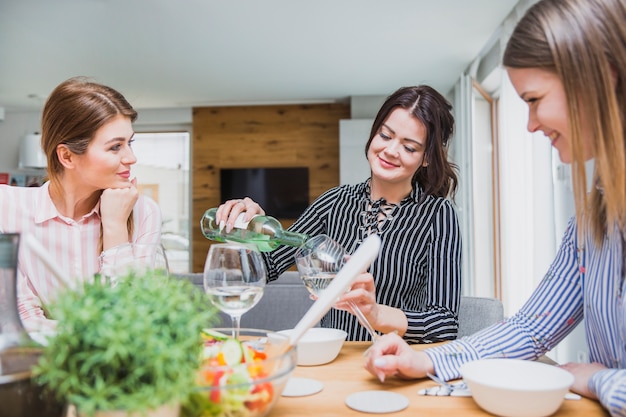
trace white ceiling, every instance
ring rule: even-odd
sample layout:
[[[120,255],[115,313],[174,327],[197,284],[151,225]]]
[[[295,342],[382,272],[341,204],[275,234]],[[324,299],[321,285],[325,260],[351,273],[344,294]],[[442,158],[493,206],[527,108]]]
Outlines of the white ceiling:
[[[353,95],[387,95],[400,86],[427,83],[446,94],[459,76],[486,45],[499,25],[516,4],[517,0],[105,0],[0,0],[0,106],[8,110],[39,108],[52,89],[65,78],[83,74],[120,90],[136,108],[160,108],[239,104],[305,103],[344,99]]]

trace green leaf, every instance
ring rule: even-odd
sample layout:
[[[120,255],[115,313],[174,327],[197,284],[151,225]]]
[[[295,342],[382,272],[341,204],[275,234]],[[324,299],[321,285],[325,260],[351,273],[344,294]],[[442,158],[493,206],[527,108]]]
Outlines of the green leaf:
[[[195,390],[195,375],[200,363],[202,345],[200,336],[202,329],[210,326],[215,320],[215,309],[205,295],[189,282],[149,271],[140,276],[133,274],[123,277],[115,287],[108,286],[99,279],[89,280],[82,288],[61,293],[49,307],[58,320],[57,334],[51,338],[34,372],[38,381],[55,391],[59,397],[77,406],[81,412],[91,416],[98,410],[125,410],[129,412],[143,411],[168,403],[185,400]]]

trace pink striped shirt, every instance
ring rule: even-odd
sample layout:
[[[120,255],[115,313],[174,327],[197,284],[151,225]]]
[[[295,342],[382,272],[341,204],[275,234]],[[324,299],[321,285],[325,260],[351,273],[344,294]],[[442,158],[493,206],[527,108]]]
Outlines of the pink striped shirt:
[[[27,331],[44,331],[53,329],[55,325],[54,321],[47,318],[44,313],[43,306],[52,300],[59,286],[55,277],[24,242],[23,236],[30,233],[49,251],[62,271],[73,281],[82,281],[91,277],[100,270],[100,254],[98,248],[100,228],[99,203],[90,212],[77,221],[63,216],[58,212],[49,195],[48,187],[49,182],[40,187],[16,187],[0,184],[0,232],[19,232],[22,236],[19,252],[17,279],[18,308],[21,319]],[[161,212],[155,201],[141,195],[134,208],[134,232],[131,241],[147,243],[159,242],[161,231]]]

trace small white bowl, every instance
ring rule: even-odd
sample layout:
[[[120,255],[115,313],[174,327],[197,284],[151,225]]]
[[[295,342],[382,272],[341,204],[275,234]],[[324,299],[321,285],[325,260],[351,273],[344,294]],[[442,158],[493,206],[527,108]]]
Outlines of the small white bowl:
[[[304,366],[310,366],[326,364],[334,360],[338,355],[347,336],[346,332],[342,330],[329,328],[314,327],[306,331],[297,344],[297,365]],[[284,330],[278,332],[290,336],[294,329]]]
[[[559,409],[569,388],[575,382],[572,374],[555,366],[527,360],[507,359],[497,359],[483,359],[467,363],[461,366],[460,371],[463,378],[469,388],[476,403],[485,410],[496,415],[506,417],[543,417],[551,415]]]

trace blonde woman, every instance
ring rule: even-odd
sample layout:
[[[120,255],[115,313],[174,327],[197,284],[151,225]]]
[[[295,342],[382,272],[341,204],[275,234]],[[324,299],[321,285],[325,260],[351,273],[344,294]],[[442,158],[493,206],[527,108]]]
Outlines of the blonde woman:
[[[573,391],[599,401],[614,416],[626,416],[626,307],[624,303],[626,268],[626,151],[625,147],[626,91],[626,2],[618,0],[543,0],[532,6],[518,24],[507,45],[503,61],[515,90],[529,106],[528,131],[542,131],[558,151],[562,161],[572,164],[577,216],[570,221],[555,260],[537,289],[516,315],[479,333],[424,352],[414,352],[396,335],[385,335],[371,350],[366,363],[367,369],[382,380],[391,375],[407,378],[419,378],[433,372],[446,380],[459,377],[459,366],[468,361],[488,357],[535,359],[553,348],[583,320],[586,331],[591,363],[570,363],[561,365],[575,376]],[[592,188],[586,189],[585,161],[595,157]]]
[[[13,187],[0,185],[0,231],[33,235],[50,252],[70,280],[87,279],[102,269],[101,261],[118,246],[132,242],[147,243],[160,243],[161,215],[156,202],[139,195],[130,169],[137,160],[131,148],[134,133],[132,125],[138,114],[122,95],[112,88],[81,78],[72,78],[58,85],[50,95],[44,107],[42,117],[42,148],[47,157],[49,181],[40,187]],[[46,314],[45,304],[52,300],[60,285],[54,276],[25,245],[21,245],[18,264],[18,309],[25,328],[30,331],[53,329],[55,324]]]

